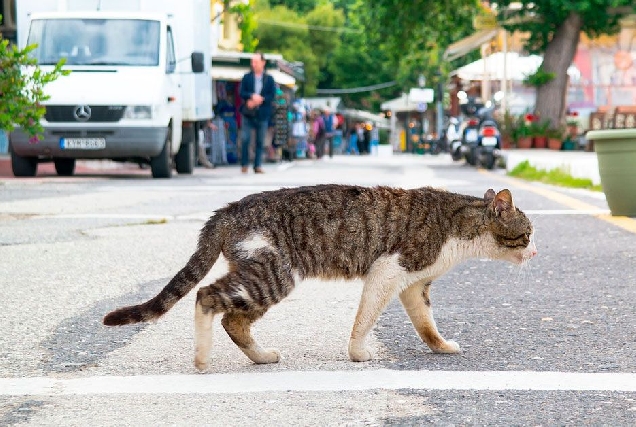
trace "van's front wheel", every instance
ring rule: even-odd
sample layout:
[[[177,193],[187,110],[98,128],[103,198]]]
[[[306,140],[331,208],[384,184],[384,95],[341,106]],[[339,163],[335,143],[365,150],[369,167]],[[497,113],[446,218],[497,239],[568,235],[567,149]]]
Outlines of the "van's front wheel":
[[[171,148],[172,132],[170,127],[169,127],[166,135],[166,139],[162,151],[156,156],[151,158],[151,171],[153,178],[170,178],[172,174],[172,163]]]
[[[37,157],[25,157],[17,155],[11,148],[11,159],[12,171],[15,177],[34,177],[37,173],[38,161]]]

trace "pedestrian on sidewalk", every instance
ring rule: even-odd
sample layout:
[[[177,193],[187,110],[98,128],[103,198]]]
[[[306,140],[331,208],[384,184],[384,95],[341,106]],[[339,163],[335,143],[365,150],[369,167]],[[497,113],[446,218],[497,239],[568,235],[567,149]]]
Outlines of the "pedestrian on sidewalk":
[[[358,144],[358,135],[357,130],[358,124],[354,124],[348,132],[348,136],[347,143],[348,144],[346,154],[354,154],[359,155]]]
[[[272,114],[272,107],[276,90],[275,82],[271,76],[265,72],[265,57],[261,52],[255,52],[251,59],[251,71],[245,74],[240,84],[240,96],[243,101],[241,108],[242,120],[241,137],[242,135],[241,159],[242,173],[248,173],[249,157],[249,149],[252,132],[255,132],[255,144],[254,169],[255,173],[263,173],[262,162],[263,148],[268,129],[268,125]]]
[[[321,117],[324,125],[324,138],[328,148],[329,157],[333,157],[333,139],[335,135],[335,131],[337,124],[337,119],[328,106],[324,106]],[[323,154],[324,152],[324,146],[323,148]]]
[[[208,169],[214,168],[214,166],[209,160],[206,153],[206,148],[209,148],[211,145],[211,138],[206,135],[206,128],[211,125],[211,120],[207,120],[205,126],[197,131],[197,155],[198,163],[204,167]]]

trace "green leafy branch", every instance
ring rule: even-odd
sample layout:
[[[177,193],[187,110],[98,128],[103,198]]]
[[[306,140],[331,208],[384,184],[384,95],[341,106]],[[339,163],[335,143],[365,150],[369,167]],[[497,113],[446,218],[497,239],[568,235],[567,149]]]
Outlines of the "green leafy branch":
[[[538,87],[548,83],[556,77],[556,73],[552,72],[546,72],[541,66],[535,71],[537,72],[527,75],[523,81],[524,85]]]
[[[68,70],[63,70],[64,60],[59,61],[51,71],[45,73],[37,64],[37,60],[29,55],[36,48],[35,44],[20,50],[16,45],[11,45],[7,39],[0,39],[0,129],[10,132],[17,126],[22,128],[32,137],[36,137],[42,134],[43,130],[40,120],[44,115],[46,110],[42,103],[50,97],[44,93],[44,86],[61,76],[70,74]]]

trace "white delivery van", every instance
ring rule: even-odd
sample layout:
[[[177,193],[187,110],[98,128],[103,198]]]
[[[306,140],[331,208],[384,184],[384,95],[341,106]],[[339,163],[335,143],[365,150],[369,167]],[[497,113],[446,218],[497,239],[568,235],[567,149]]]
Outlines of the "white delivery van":
[[[59,175],[70,175],[74,173],[76,159],[108,159],[150,164],[153,178],[170,178],[174,166],[179,174],[192,174],[195,164],[197,130],[212,116],[212,83],[210,77],[210,1],[202,0],[17,0],[18,47],[37,44],[33,54],[42,70],[49,70],[63,57],[66,61],[65,69],[71,72],[44,87],[45,93],[51,97],[44,102],[46,113],[42,121],[44,135],[36,141],[19,128],[10,134],[10,144],[13,172],[15,176],[35,176],[39,162],[52,160]]]

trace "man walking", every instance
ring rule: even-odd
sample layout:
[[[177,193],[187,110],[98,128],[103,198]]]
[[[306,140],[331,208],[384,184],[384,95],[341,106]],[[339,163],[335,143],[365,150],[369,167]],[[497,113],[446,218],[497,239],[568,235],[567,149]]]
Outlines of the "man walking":
[[[329,157],[333,157],[333,139],[335,134],[335,130],[337,123],[337,119],[333,113],[332,115],[330,108],[326,106],[323,110],[322,118],[324,125],[325,135],[325,140],[328,144],[328,151]],[[321,148],[321,149],[316,152],[321,154],[319,154],[319,159],[324,153],[324,141]]]
[[[244,102],[241,107],[242,119],[242,144],[241,157],[242,173],[248,173],[249,157],[249,148],[252,130],[256,133],[254,167],[255,173],[264,173],[261,166],[264,141],[267,135],[268,125],[272,112],[272,104],[275,97],[276,87],[273,78],[265,72],[265,59],[263,53],[254,53],[251,59],[251,71],[244,75],[240,87],[240,96]]]

